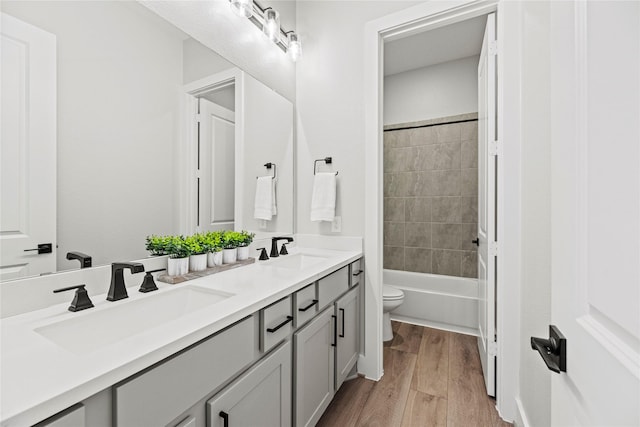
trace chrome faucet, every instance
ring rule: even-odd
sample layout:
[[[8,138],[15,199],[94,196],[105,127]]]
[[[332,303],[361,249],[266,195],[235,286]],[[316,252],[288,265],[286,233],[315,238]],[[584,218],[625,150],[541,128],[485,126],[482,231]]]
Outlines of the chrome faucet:
[[[133,273],[144,272],[144,264],[139,263],[116,262],[118,263],[112,263],[112,273],[110,286],[107,297],[107,301],[117,301],[123,299],[128,298],[124,279],[123,270],[128,269]]]
[[[270,255],[271,258],[280,256],[279,255],[277,242],[280,240],[287,240],[288,243],[293,242],[294,239],[291,237],[273,237],[272,239],[272,243]]]

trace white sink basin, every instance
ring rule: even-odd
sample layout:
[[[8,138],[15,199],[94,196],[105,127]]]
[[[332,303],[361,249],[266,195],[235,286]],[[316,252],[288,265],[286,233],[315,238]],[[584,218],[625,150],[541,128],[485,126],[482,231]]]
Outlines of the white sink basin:
[[[89,353],[121,340],[157,327],[163,324],[177,319],[182,316],[210,306],[225,300],[234,295],[197,287],[184,287],[179,289],[155,295],[149,295],[135,301],[127,301],[115,302],[113,307],[101,310],[90,309],[76,317],[34,329],[34,331],[60,346],[74,353],[79,354]]]
[[[299,254],[288,255],[282,256],[272,261],[271,265],[274,267],[295,270],[301,270],[319,263],[324,261],[328,258],[320,256],[297,253]]]

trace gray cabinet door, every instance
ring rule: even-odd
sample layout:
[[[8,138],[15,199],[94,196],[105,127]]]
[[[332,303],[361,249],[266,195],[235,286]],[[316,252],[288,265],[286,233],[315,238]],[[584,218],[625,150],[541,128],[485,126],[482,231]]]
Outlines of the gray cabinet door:
[[[336,365],[335,389],[338,390],[357,361],[359,353],[359,288],[357,285],[336,302],[337,330]]]
[[[237,380],[207,402],[207,408],[208,426],[217,427],[231,426],[236,427],[291,427],[291,404],[292,346],[289,340],[244,374]]]
[[[322,415],[333,397],[334,389],[335,328],[336,326],[333,305],[319,315],[306,326],[294,335],[295,357],[295,391],[294,395],[295,419],[295,426],[299,427],[314,426]]]

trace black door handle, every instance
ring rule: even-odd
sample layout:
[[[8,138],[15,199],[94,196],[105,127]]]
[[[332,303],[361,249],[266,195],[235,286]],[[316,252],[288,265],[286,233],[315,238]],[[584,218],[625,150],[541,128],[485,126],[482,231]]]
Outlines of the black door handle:
[[[28,249],[24,250],[25,252],[36,251],[39,253],[37,254],[43,254],[52,253],[52,243],[44,243],[42,244],[38,244],[38,247],[33,249]]]
[[[221,411],[220,410],[219,415],[223,420],[223,427],[229,427],[229,414],[223,411]]]
[[[480,243],[480,240],[481,239],[477,238],[473,240],[472,239],[472,243],[477,244],[475,245],[479,247]]]
[[[341,312],[342,316],[342,330],[340,335],[338,335],[342,338],[346,337],[345,336],[345,311],[342,307],[338,310]]]
[[[566,339],[564,336],[555,325],[549,325],[549,339],[531,337],[531,346],[533,350],[537,350],[543,359],[547,367],[554,372],[558,373],[562,372],[566,372]]]
[[[269,328],[268,327],[267,332],[273,333],[285,326],[285,325],[293,320],[293,317],[291,316],[287,316],[286,320],[283,321],[283,322],[276,326],[272,328]]]

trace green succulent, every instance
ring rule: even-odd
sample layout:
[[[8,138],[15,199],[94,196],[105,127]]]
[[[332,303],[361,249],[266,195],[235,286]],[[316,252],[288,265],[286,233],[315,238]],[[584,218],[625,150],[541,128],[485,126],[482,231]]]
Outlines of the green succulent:
[[[241,245],[243,239],[241,233],[234,231],[224,231],[222,235],[222,243],[224,249],[232,249],[236,248]]]
[[[189,247],[186,242],[186,239],[182,236],[171,236],[168,240],[166,247],[166,253],[172,258],[183,258],[192,255],[192,253]]]
[[[255,233],[251,233],[247,231],[244,230],[239,233],[240,235],[240,242],[239,246],[248,246],[252,243],[254,236],[255,238]]]

